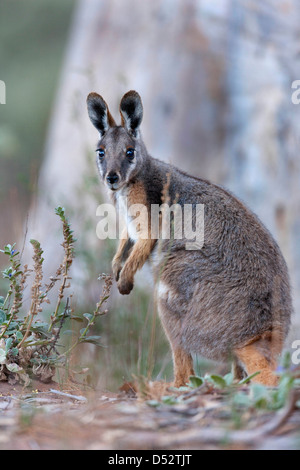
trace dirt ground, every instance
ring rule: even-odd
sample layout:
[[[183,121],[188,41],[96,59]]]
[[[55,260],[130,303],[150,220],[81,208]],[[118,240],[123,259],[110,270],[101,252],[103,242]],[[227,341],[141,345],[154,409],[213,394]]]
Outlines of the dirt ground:
[[[230,411],[224,400],[224,393],[215,390],[193,391],[184,394],[180,403],[158,405],[157,401],[148,401],[139,399],[129,385],[122,386],[123,390],[117,393],[107,392],[80,392],[68,389],[61,391],[57,383],[45,384],[35,383],[26,389],[0,382],[0,450],[78,450],[136,450],[153,449],[157,450],[188,449],[300,449],[300,410],[294,406],[299,397],[293,396],[282,410],[275,412],[258,412],[253,410],[243,416],[241,428],[237,429]]]

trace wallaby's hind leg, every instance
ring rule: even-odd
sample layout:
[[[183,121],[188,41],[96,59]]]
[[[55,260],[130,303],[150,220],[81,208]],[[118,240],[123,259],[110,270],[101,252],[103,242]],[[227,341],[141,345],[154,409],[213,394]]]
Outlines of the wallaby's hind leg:
[[[173,348],[172,352],[173,352],[174,376],[174,387],[178,387],[183,386],[189,381],[189,376],[194,375],[193,364],[193,360],[191,354],[187,353],[181,348]]]
[[[184,386],[188,382],[189,376],[194,375],[192,355],[181,346],[181,314],[177,312],[179,303],[177,296],[177,293],[172,292],[169,287],[169,286],[160,281],[158,288],[158,307],[160,318],[171,347],[172,351],[174,374],[174,382],[171,384],[176,387]]]
[[[277,332],[273,332],[265,335],[252,343],[240,348],[235,349],[234,353],[245,369],[248,376],[258,371],[261,373],[253,378],[253,382],[261,383],[261,384],[269,386],[274,386],[278,385],[278,378],[274,373],[276,366],[276,357],[281,352],[282,344],[281,335]]]

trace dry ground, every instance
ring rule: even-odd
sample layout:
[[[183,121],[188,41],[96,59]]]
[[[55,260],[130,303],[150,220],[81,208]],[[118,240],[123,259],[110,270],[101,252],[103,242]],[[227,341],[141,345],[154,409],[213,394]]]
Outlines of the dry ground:
[[[0,450],[54,449],[115,450],[136,450],[153,449],[158,450],[183,449],[300,449],[300,410],[294,406],[299,397],[293,394],[284,409],[274,412],[265,412],[252,410],[242,415],[241,429],[236,429],[236,418],[234,419],[221,391],[210,389],[193,390],[184,394],[180,404],[165,404],[152,407],[144,400],[138,399],[129,386],[124,386],[120,393],[102,392],[84,392],[76,390],[60,390],[57,383],[46,384],[36,383],[25,390],[20,387],[0,382]]]

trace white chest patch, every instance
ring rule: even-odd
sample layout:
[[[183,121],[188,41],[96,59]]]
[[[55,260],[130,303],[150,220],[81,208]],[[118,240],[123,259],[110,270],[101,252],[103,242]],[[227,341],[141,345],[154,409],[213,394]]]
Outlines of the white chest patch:
[[[129,238],[134,241],[137,241],[139,237],[138,236],[136,229],[136,224],[132,222],[132,216],[131,218],[129,214],[128,195],[128,190],[129,189],[125,188],[117,192],[116,193],[117,209],[120,215],[124,222],[123,225],[125,224],[127,228]]]

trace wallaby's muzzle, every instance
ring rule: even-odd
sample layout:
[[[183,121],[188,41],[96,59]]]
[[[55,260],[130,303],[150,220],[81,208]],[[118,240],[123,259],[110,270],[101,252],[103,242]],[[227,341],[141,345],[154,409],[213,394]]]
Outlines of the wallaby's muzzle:
[[[120,178],[118,174],[114,172],[110,172],[106,177],[106,183],[110,190],[115,190],[119,188],[119,184]]]

